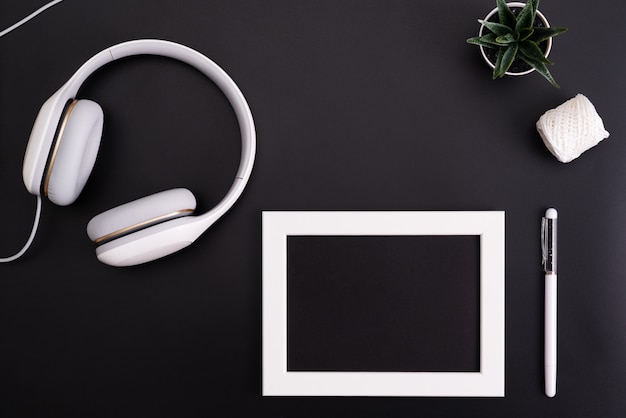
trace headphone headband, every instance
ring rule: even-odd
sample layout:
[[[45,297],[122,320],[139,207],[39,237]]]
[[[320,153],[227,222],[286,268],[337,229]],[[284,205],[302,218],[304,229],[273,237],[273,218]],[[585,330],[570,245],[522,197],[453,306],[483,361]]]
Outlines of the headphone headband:
[[[204,74],[217,85],[229,101],[237,117],[241,135],[241,158],[235,181],[227,194],[217,206],[205,214],[193,217],[195,222],[200,222],[200,227],[204,230],[231,207],[242,193],[251,173],[256,151],[256,133],[252,115],[246,100],[235,82],[214,62],[202,54],[190,48],[174,42],[154,39],[143,39],[121,43],[108,48],[95,55],[81,66],[65,84],[45,102],[33,128],[24,159],[23,176],[25,186],[31,194],[39,195],[41,181],[46,165],[46,153],[41,151],[51,148],[56,128],[67,102],[74,99],[79,89],[89,76],[108,63],[126,57],[140,55],[152,55],[168,57],[188,64]]]

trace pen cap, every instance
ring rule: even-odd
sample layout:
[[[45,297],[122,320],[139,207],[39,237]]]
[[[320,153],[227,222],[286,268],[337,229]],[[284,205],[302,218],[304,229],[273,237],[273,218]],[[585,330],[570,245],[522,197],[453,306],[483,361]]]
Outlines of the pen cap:
[[[546,211],[546,215],[542,220],[541,237],[543,265],[546,273],[556,274],[557,264],[556,245],[557,247],[557,212],[555,208],[551,208]]]

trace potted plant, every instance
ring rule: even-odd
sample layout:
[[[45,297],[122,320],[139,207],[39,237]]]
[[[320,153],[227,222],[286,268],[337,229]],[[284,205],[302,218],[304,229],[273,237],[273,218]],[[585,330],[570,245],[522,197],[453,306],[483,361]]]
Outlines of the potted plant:
[[[546,66],[553,64],[547,57],[550,51],[553,37],[565,32],[567,28],[557,27],[551,27],[545,17],[538,9],[539,0],[530,0],[526,3],[505,3],[505,0],[496,0],[497,7],[490,12],[483,20],[478,20],[481,26],[478,36],[467,39],[468,43],[478,45],[485,60],[493,69],[493,79],[500,78],[506,75],[522,75],[536,70],[546,78],[555,87],[559,87]]]

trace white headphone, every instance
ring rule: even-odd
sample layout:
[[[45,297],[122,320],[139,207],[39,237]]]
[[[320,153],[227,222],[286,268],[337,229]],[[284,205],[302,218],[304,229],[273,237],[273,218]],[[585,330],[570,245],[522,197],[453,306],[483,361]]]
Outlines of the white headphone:
[[[24,157],[23,178],[27,190],[34,195],[47,195],[49,200],[58,205],[65,206],[74,202],[82,190],[93,168],[100,142],[103,125],[103,112],[99,105],[89,100],[76,100],[75,96],[83,83],[94,71],[115,60],[134,55],[156,55],[172,58],[188,64],[203,73],[220,88],[234,109],[240,128],[242,145],[240,163],[235,180],[227,194],[218,205],[204,214],[191,216],[196,206],[195,196],[187,189],[173,189],[142,198],[109,210],[93,218],[87,226],[87,235],[97,244],[96,253],[99,260],[112,266],[128,266],[144,263],[170,254],[191,244],[231,207],[241,194],[249,178],[255,157],[256,137],[254,122],[248,104],[236,84],[218,65],[197,51],[176,43],[160,40],[135,40],[113,46],[97,54],[80,67],[74,75],[51,97],[44,103],[35,121]]]

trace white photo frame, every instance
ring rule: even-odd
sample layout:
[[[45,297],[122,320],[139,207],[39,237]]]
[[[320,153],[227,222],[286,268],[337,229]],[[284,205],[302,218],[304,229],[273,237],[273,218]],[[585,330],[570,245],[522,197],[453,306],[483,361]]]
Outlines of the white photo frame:
[[[272,211],[263,213],[263,396],[397,396],[504,397],[505,358],[504,350],[505,230],[504,211],[417,211],[407,212],[327,211]],[[287,237],[292,236],[380,236],[475,235],[480,237],[480,370],[476,372],[302,372],[287,371]]]

